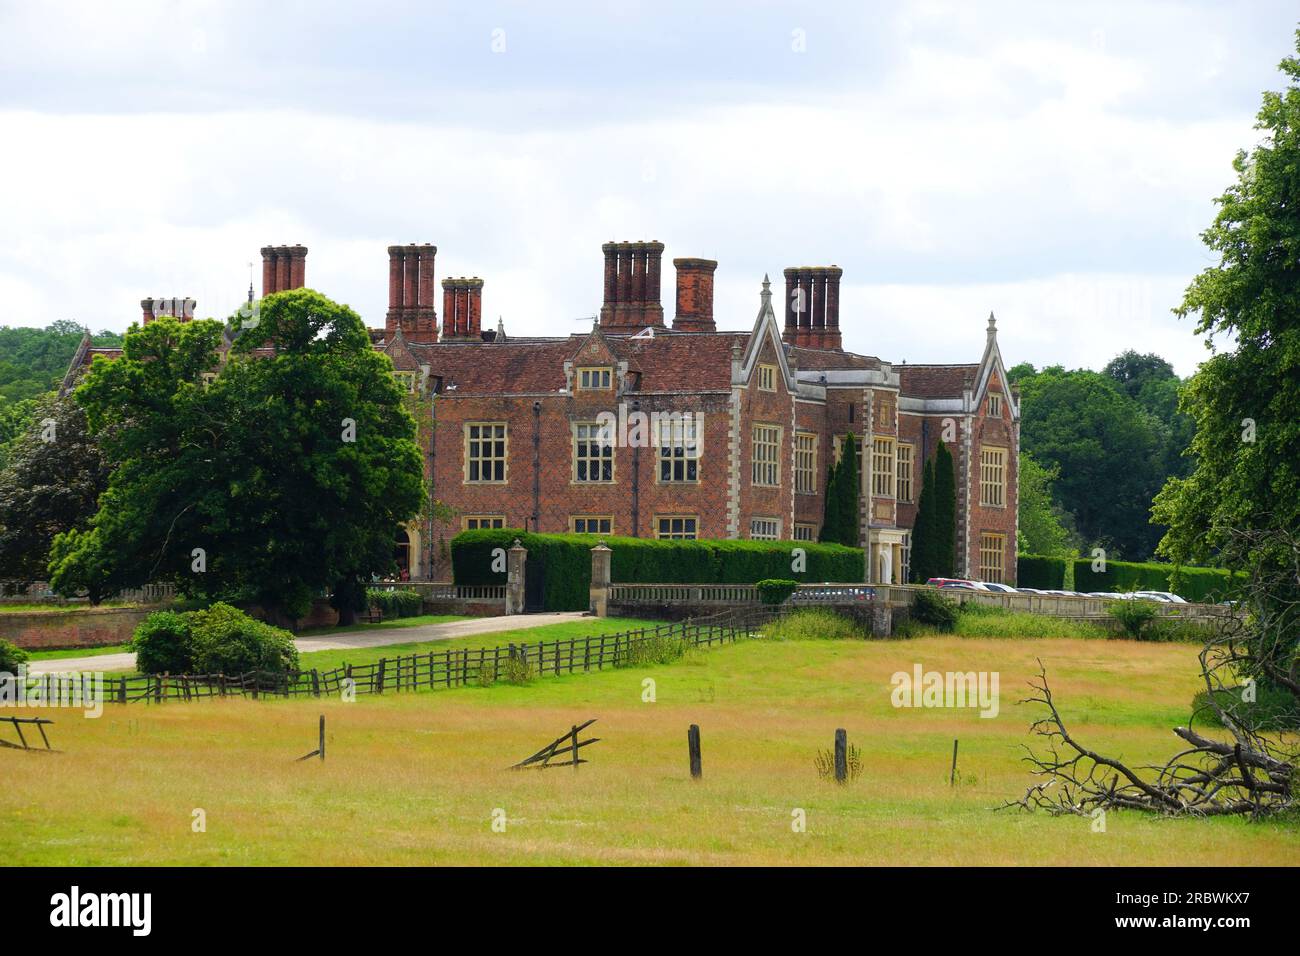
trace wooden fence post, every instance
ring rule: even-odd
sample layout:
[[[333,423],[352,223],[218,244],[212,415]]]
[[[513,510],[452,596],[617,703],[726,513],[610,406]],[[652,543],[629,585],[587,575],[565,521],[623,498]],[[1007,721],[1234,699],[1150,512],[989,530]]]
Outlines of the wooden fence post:
[[[955,778],[958,750],[958,739],[954,739],[952,762],[950,774],[950,787],[955,785]]]
[[[701,754],[700,731],[698,725],[690,724],[688,731],[688,742],[690,771],[692,779],[699,779],[702,775],[702,759]]]
[[[837,782],[844,783],[847,778],[847,737],[845,729],[836,729],[835,734],[834,756],[835,766],[835,777]]]
[[[573,762],[573,768],[575,772],[579,769],[578,728],[576,725],[571,725],[571,733]]]
[[[323,762],[325,758],[326,741],[325,734],[325,717],[322,713],[319,718],[319,759]]]

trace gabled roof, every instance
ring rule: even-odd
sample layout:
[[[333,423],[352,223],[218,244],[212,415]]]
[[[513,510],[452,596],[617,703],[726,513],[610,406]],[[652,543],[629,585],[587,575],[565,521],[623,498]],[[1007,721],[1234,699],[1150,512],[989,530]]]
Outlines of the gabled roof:
[[[977,364],[941,365],[916,365],[909,364],[893,366],[900,378],[900,395],[921,398],[961,398],[967,381],[973,382],[979,368]]]

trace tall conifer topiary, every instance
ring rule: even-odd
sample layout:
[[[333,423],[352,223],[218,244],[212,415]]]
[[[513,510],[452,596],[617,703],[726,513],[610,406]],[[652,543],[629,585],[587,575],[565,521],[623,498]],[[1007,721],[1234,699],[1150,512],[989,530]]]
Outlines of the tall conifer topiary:
[[[933,535],[936,570],[935,576],[950,577],[954,575],[956,536],[956,493],[953,457],[944,442],[940,441],[934,457],[935,523]]]
[[[929,578],[935,576],[935,550],[933,544],[933,538],[935,499],[933,458],[927,459],[923,467],[921,491],[918,501],[918,510],[912,533],[911,550],[911,575],[914,582],[923,583]]]

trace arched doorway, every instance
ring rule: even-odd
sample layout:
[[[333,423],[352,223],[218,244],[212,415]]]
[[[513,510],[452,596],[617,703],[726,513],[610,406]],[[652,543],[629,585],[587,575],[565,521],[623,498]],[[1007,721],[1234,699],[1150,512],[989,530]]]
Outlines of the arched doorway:
[[[394,560],[397,566],[397,574],[400,580],[409,580],[411,576],[411,565],[412,549],[409,533],[405,530],[401,530],[396,537],[394,547]]]

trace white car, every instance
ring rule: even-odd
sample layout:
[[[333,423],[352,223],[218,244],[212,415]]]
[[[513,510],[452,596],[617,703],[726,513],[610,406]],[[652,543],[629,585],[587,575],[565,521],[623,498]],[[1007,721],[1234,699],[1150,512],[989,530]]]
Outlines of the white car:
[[[1017,589],[1011,586],[999,583],[977,582],[973,583],[982,584],[984,589],[992,592],[1007,593],[1015,593]]]
[[[1139,598],[1143,598],[1160,601],[1166,603],[1177,603],[1184,604],[1189,602],[1179,596],[1170,592],[1150,591],[1137,591],[1133,594]]]

